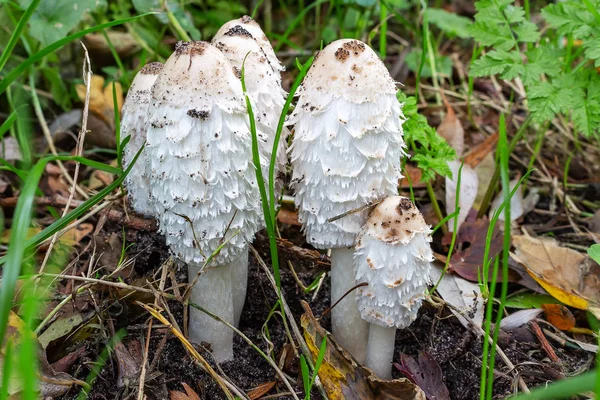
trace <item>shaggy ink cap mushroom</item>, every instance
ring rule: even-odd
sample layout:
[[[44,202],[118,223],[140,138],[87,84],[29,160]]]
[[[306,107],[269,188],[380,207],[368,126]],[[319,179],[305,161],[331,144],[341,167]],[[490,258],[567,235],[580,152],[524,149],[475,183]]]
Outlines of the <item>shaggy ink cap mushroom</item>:
[[[270,42],[266,35],[257,22],[249,16],[243,16],[241,18],[229,21],[223,25],[221,27],[217,32],[214,37],[216,39],[227,34],[233,34],[237,31],[241,31],[242,29],[255,39],[264,52],[273,69],[278,72],[285,70],[285,67],[280,63]]]
[[[160,229],[173,253],[184,262],[200,264],[218,248],[224,236],[228,241],[214,260],[214,265],[221,265],[234,261],[247,251],[246,247],[262,223],[260,200],[251,153],[251,141],[245,103],[240,82],[228,60],[217,48],[207,42],[178,42],[175,51],[167,61],[154,86],[149,122],[147,147],[152,195],[157,204]]]
[[[401,106],[396,97],[396,84],[383,63],[369,46],[357,40],[343,39],[331,43],[318,54],[300,88],[298,102],[288,124],[294,124],[294,141],[290,148],[293,171],[292,183],[296,191],[296,203],[308,242],[320,249],[348,247],[353,246],[357,234],[367,218],[367,210],[346,216],[333,222],[327,220],[380,199],[397,193],[398,180],[402,177],[400,170],[400,158],[405,154],[402,125],[404,121]]]
[[[226,57],[241,78],[242,65],[244,68],[246,89],[249,96],[257,125],[257,130],[263,175],[267,179],[273,144],[280,116],[287,95],[281,87],[281,80],[279,70],[274,69],[261,45],[257,42],[251,33],[245,29],[249,24],[241,25],[237,19],[224,24],[229,27],[233,23],[230,30],[219,30],[224,34],[215,36],[212,42]],[[277,177],[285,173],[285,167],[287,163],[286,143],[289,130],[284,128],[278,146],[275,172]],[[280,193],[283,186],[283,179],[276,179],[275,192]]]
[[[125,146],[123,152],[123,167],[127,168],[146,140],[148,114],[148,110],[151,99],[151,89],[158,75],[163,70],[163,63],[154,62],[144,66],[136,75],[127,94],[123,107],[120,131],[122,142],[129,136],[130,140]],[[131,205],[135,212],[148,216],[154,216],[154,208],[150,200],[150,184],[145,172],[146,164],[146,153],[143,151],[125,180],[125,185],[127,189]]]
[[[355,254],[355,283],[367,282],[368,286],[359,288],[356,293],[359,310],[363,319],[373,324],[385,327],[405,328],[415,320],[430,279],[429,275],[433,254],[430,246],[431,232],[422,215],[413,203],[407,197],[393,196],[385,199],[373,210],[357,238]]]

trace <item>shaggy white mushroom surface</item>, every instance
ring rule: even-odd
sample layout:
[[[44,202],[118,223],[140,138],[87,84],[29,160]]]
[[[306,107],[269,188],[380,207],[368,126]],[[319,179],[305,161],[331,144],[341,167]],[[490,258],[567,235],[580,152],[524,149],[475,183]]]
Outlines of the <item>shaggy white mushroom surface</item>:
[[[375,208],[358,237],[355,254],[355,283],[367,282],[369,286],[358,288],[356,294],[359,310],[363,318],[369,322],[387,327],[405,328],[415,320],[422,300],[426,293],[433,254],[430,246],[431,238],[431,231],[420,212],[407,197],[395,196],[386,199]]]
[[[281,81],[280,70],[270,62],[265,50],[273,51],[268,39],[262,46],[247,29],[250,25],[257,36],[264,38],[264,34],[256,22],[252,24],[243,24],[238,20],[233,20],[224,25],[232,27],[228,30],[220,29],[212,42],[228,59],[240,77],[243,64],[244,68],[246,89],[250,99],[256,122],[263,177],[268,184],[268,171],[277,127],[287,94],[281,87]],[[279,195],[283,188],[283,178],[287,161],[287,138],[290,130],[284,128],[280,137],[277,152],[275,171],[275,194]]]
[[[290,148],[293,171],[292,183],[296,191],[296,203],[308,242],[321,249],[353,246],[357,234],[367,218],[368,211],[354,213],[331,223],[327,220],[397,192],[398,181],[402,176],[400,172],[400,159],[404,154],[403,150],[402,125],[404,120],[400,104],[396,97],[397,87],[385,66],[372,49],[360,41],[344,39],[333,42],[319,53],[298,92],[299,96],[298,102],[289,122],[294,125],[294,141]]]
[[[355,294],[360,314],[364,320],[370,323],[367,347],[366,366],[382,379],[391,379],[391,364],[394,356],[395,334],[397,328],[405,328],[415,320],[422,301],[426,293],[433,254],[430,247],[431,231],[420,212],[408,198],[397,196],[385,198],[372,212],[358,236],[354,259],[355,283],[367,283],[368,286],[359,288]]]
[[[216,47],[204,42],[179,42],[174,53],[167,61],[154,86],[148,132],[147,155],[153,196],[159,211],[160,232],[165,234],[167,243],[174,254],[183,261],[202,264],[226,238],[228,242],[214,259],[216,265],[226,264],[240,257],[262,223],[260,200],[251,153],[251,142],[245,105],[240,82],[228,60]]]
[[[154,62],[144,66],[135,77],[127,94],[123,107],[120,131],[122,140],[129,136],[130,140],[125,146],[123,152],[123,167],[127,168],[146,140],[149,105],[152,97],[151,92],[152,87],[158,75],[162,71],[163,63]],[[150,184],[145,172],[147,156],[145,151],[142,151],[135,164],[125,180],[125,185],[131,205],[135,212],[148,216],[154,216],[155,210],[150,198]]]
[[[206,42],[179,42],[174,53],[167,61],[154,86],[149,124],[147,153],[152,196],[156,204],[160,230],[166,237],[166,241],[174,255],[188,264],[188,281],[193,282],[199,272],[203,272],[192,289],[190,300],[232,324],[238,320],[244,303],[247,272],[247,246],[263,223],[262,209],[252,156],[248,115],[240,81],[230,63],[220,50]],[[190,308],[189,338],[196,343],[207,342],[211,344],[214,355],[218,362],[233,359],[233,330],[194,308]],[[202,269],[203,265],[214,252],[213,262]],[[214,253],[223,244],[219,254]]]
[[[357,40],[343,39],[331,43],[318,54],[298,91],[299,99],[288,124],[294,124],[294,139],[290,149],[293,172],[292,183],[296,194],[295,201],[307,242],[320,249],[331,249],[331,302],[337,302],[352,286],[353,277],[352,268],[353,248],[357,234],[366,220],[368,211],[353,212],[331,223],[327,220],[364,206],[384,197],[397,194],[398,181],[401,177],[400,164],[404,146],[402,126],[404,119],[396,94],[396,84],[383,63],[371,48]],[[364,343],[368,335],[368,325],[360,318],[354,298],[347,296],[332,309],[332,332],[337,341],[349,351],[360,363],[366,358]]]

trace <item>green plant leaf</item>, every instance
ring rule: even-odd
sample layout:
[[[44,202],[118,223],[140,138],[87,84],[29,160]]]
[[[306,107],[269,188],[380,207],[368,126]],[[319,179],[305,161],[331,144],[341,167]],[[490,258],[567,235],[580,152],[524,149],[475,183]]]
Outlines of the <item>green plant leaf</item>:
[[[593,244],[587,251],[588,255],[595,261],[600,264],[600,244]]]
[[[150,13],[136,16],[120,19],[92,27],[75,33],[55,42],[32,55],[9,72],[0,82],[0,94],[4,93],[8,86],[15,80],[28,68],[35,63],[51,53],[74,40],[84,36],[89,33],[95,32],[103,29],[135,20],[146,16]]]
[[[425,11],[428,15],[429,22],[437,27],[450,37],[455,37],[466,38],[470,37],[468,29],[472,24],[472,22],[469,18],[463,17],[439,8],[427,8]]]
[[[87,12],[93,11],[101,5],[101,2],[94,0],[61,0],[56,2],[52,1],[43,1],[37,8],[30,20],[29,34],[40,42],[44,47],[63,38],[79,24]],[[21,0],[20,3],[22,7],[30,3],[30,0]]]

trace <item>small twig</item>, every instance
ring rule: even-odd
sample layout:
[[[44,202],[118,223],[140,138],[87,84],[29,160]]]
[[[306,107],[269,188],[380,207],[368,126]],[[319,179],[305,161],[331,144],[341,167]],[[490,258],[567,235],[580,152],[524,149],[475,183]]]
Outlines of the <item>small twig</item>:
[[[84,50],[85,57],[83,67],[84,82],[86,85],[86,94],[83,112],[83,118],[76,148],[76,156],[82,156],[84,143],[87,127],[87,121],[89,112],[89,108],[91,85],[92,72],[91,71],[91,65],[87,49],[83,43],[80,43]],[[80,163],[78,161],[75,165],[75,169],[73,177],[73,181],[67,202],[63,211],[62,217],[64,217],[67,213],[76,191],[80,167]],[[39,270],[41,272],[43,272],[51,254],[53,248],[59,236],[59,231],[52,238],[49,246]]]
[[[342,301],[342,300],[356,289],[360,287],[363,287],[368,286],[368,283],[364,282],[354,286],[344,293],[344,295],[339,298],[334,304],[327,308],[317,320],[320,320],[332,311],[333,308]]]
[[[372,202],[357,208],[353,209],[352,209],[341,214],[328,219],[327,222],[330,223],[338,220],[352,214],[358,213],[366,209],[368,209],[375,206],[380,203],[381,203],[382,200],[379,200]]]
[[[539,325],[535,321],[531,321],[531,325],[533,332],[538,339],[543,349],[550,359],[555,363],[560,364],[560,360],[544,335]]]
[[[151,339],[152,327],[154,322],[154,318],[149,321],[143,357],[140,373],[137,400],[144,400],[144,388],[146,369],[146,365],[148,361],[148,356]],[[163,292],[167,276],[168,268],[170,267],[170,263],[166,263],[161,266],[161,277],[158,291]],[[154,307],[158,307],[159,295],[155,295]]]

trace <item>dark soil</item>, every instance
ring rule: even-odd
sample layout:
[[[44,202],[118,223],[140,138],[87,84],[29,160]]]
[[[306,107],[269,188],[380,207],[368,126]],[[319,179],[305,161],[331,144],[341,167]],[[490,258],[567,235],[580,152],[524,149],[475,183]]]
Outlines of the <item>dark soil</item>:
[[[407,329],[397,331],[396,338],[396,360],[403,353],[416,358],[421,350],[430,353],[441,368],[452,399],[478,399],[481,362],[481,339],[463,327],[448,311],[424,304],[417,320]],[[218,385],[192,361],[179,340],[165,329],[154,329],[149,348],[149,362],[151,369],[146,371],[146,393],[149,399],[165,399],[172,390],[183,391],[182,382],[188,383],[203,399],[220,399],[224,397]],[[521,373],[527,385],[535,386],[557,378],[561,373],[568,374],[580,368],[591,360],[584,351],[555,349],[563,365],[555,365],[547,359],[536,338],[527,328],[510,334],[502,332],[499,344]],[[288,342],[281,318],[275,314],[267,323],[269,345],[263,328],[277,297],[265,274],[259,267],[255,259],[251,257],[247,298],[239,329],[265,352],[271,347],[278,362]],[[103,320],[112,319],[115,331],[124,328],[128,332],[123,342],[134,359],[141,360],[147,332],[148,314],[132,302],[132,298],[119,299],[115,292],[104,291],[96,294],[97,300],[103,307]],[[247,391],[267,382],[278,382],[269,394],[287,391],[269,364],[237,335],[234,343],[235,359],[220,366],[224,374],[241,389]],[[128,251],[130,256],[137,255],[135,271],[128,280],[143,278],[150,280],[153,273],[166,258],[168,254],[163,241],[157,234],[129,231],[128,239],[137,242]],[[135,398],[138,381],[133,379],[119,387],[118,353],[114,353],[102,369],[89,395],[89,399],[110,399]],[[83,340],[48,348],[61,356],[85,347],[82,354],[67,372],[79,379],[85,379],[106,345],[109,334],[100,335],[96,332]],[[325,279],[314,300],[299,289],[290,271],[283,266],[281,273],[282,291],[298,324],[303,311],[299,300],[308,302],[315,316],[319,317],[329,306],[329,282]],[[496,362],[495,398],[504,398],[514,391],[514,377],[499,357]],[[283,370],[300,384],[296,389],[302,392],[298,358],[287,357]],[[306,260],[295,260],[302,270],[298,275],[307,285],[321,273],[321,269],[306,267]],[[181,304],[169,300],[169,307],[179,324],[183,324],[183,310]],[[259,239],[255,245],[268,263],[268,245]],[[183,282],[186,278],[184,268],[179,268],[174,272],[177,280]],[[79,390],[72,389],[62,399],[76,399]],[[321,322],[327,330],[330,326],[329,317],[325,316]],[[199,348],[205,358],[210,361],[210,354]],[[394,370],[394,378],[402,377],[401,372]],[[59,358],[49,355],[50,363]],[[118,226],[105,228],[118,231]],[[320,398],[316,390],[312,398]]]

